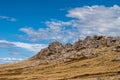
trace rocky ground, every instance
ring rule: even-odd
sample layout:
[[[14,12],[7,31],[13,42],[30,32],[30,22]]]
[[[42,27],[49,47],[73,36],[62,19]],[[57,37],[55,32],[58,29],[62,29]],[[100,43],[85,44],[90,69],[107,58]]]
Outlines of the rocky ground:
[[[96,36],[88,36],[83,40],[79,40],[73,44],[68,43],[64,45],[56,41],[52,43],[46,48],[42,49],[38,54],[27,60],[16,63],[1,65],[0,66],[0,80],[120,80],[120,37],[116,37]]]

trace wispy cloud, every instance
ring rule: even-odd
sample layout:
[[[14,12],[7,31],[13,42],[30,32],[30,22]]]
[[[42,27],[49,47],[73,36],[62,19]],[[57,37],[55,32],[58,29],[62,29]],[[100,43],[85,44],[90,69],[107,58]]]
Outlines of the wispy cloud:
[[[0,16],[0,19],[3,19],[7,21],[16,22],[18,20],[16,18],[12,17],[4,16]]]
[[[36,52],[41,51],[39,50],[43,48],[47,46],[44,44],[34,44],[21,42],[13,42],[5,40],[0,40],[0,47],[3,48],[17,47],[25,49],[29,51],[30,51]]]
[[[0,40],[0,48],[6,49],[8,53],[6,53],[13,57],[20,57],[27,58],[31,57],[32,54],[31,53],[35,54],[39,52],[42,48],[46,47],[46,45],[44,44],[34,44],[19,42],[12,42],[4,40]],[[10,61],[16,61],[18,60],[14,60],[12,57],[13,60]],[[4,62],[8,61],[9,62],[8,60],[4,60]],[[1,60],[0,62],[1,64]]]
[[[9,57],[5,58],[0,58],[0,63],[5,63],[3,64],[7,63],[16,62],[23,60],[22,58],[14,58]]]
[[[119,36],[120,32],[120,6],[116,5],[112,6],[113,7],[109,7],[94,5],[96,6],[89,6],[79,7],[68,10],[68,14],[66,14],[66,17],[68,17],[72,19],[68,21],[55,20],[49,21],[46,22],[47,28],[40,28],[37,30],[32,29],[34,28],[21,28],[20,31],[24,32],[28,37],[29,39],[34,40],[58,40],[62,42],[70,42],[74,41],[79,38],[84,38],[85,36],[92,35],[102,35],[115,36]]]
[[[0,62],[1,63],[6,63],[17,62],[23,60],[25,58],[29,58],[30,56],[30,54],[24,52],[23,54],[24,49],[25,50],[31,53],[37,53],[38,52],[43,48],[47,46],[44,44],[35,44],[20,42],[13,42],[5,40],[0,40],[0,48],[6,49],[8,51],[9,55],[13,56],[11,57],[7,57],[6,55],[6,58],[2,58],[2,57],[1,55]],[[24,58],[22,59],[18,57],[20,57]]]

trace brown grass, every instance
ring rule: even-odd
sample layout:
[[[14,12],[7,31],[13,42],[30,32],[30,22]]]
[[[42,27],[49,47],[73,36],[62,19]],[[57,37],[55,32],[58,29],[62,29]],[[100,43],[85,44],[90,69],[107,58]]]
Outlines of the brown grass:
[[[27,60],[16,63],[3,65],[0,66],[0,80],[120,80],[120,63],[119,59],[118,61],[113,60],[117,57],[120,56],[120,52],[118,52],[112,51],[113,47],[104,47],[106,48],[95,49],[94,52],[100,56],[94,58],[81,60],[78,60],[64,63],[64,62],[57,63],[53,63],[40,65],[32,66],[27,66],[29,65],[35,62],[36,61],[33,61]]]

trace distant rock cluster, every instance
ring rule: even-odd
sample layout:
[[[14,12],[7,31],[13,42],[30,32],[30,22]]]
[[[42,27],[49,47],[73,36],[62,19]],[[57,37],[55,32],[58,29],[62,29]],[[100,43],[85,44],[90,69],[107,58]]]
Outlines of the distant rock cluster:
[[[112,37],[100,36],[94,35],[96,36],[88,36],[83,40],[79,40],[72,45],[73,44],[68,43],[64,45],[61,43],[57,41],[55,41],[48,45],[48,47],[43,49],[36,55],[31,58],[31,59],[44,61],[50,63],[48,62],[55,61],[60,61],[67,62],[77,60],[82,60],[88,58],[92,58],[98,56],[93,50],[93,49],[97,48],[108,47],[118,45],[120,44],[120,37]],[[120,46],[119,46],[115,48],[116,49],[113,50],[120,51]]]

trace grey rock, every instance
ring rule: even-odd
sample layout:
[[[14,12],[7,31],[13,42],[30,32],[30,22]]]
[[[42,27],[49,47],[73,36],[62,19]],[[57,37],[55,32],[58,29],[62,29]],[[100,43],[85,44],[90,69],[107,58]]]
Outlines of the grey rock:
[[[36,59],[41,61],[44,62],[49,62],[47,63],[54,61],[61,61],[68,62],[74,60],[79,60],[92,58],[98,56],[94,51],[93,53],[93,49],[97,48],[106,47],[114,46],[116,45],[115,49],[112,50],[116,51],[120,51],[120,46],[117,45],[120,44],[120,37],[112,37],[100,36],[94,35],[96,36],[87,36],[84,40],[80,40],[80,39],[73,44],[73,45],[69,43],[68,43],[64,45],[61,43],[57,41],[55,41],[48,45],[48,47],[43,49],[36,55],[31,58],[32,59],[36,60]]]

